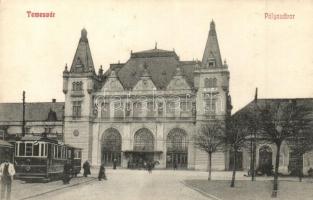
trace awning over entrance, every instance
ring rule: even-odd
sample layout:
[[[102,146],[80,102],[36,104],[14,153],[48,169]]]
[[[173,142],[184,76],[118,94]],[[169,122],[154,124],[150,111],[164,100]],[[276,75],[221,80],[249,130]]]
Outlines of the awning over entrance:
[[[147,150],[125,150],[127,151],[123,151],[121,152],[128,153],[147,153],[162,154],[163,152],[164,151],[159,151]]]

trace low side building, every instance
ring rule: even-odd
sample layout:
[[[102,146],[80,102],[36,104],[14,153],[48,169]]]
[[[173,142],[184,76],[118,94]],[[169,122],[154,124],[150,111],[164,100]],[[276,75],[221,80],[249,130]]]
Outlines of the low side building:
[[[236,117],[247,112],[256,111],[263,105],[270,103],[277,104],[283,102],[293,102],[299,105],[303,105],[309,109],[309,110],[313,110],[313,98],[298,98],[294,99],[257,99],[257,102],[253,101],[248,104],[244,107],[235,113],[232,117]],[[256,169],[262,168],[262,166],[267,165],[273,165],[275,168],[276,152],[276,145],[263,141],[265,140],[256,139],[256,155],[255,157]],[[280,152],[280,163],[279,172],[285,174],[289,174],[297,168],[297,155],[291,150],[290,145],[294,145],[296,143],[291,141],[286,140],[282,144]],[[243,149],[238,156],[237,164],[238,168],[242,170],[246,170],[250,169],[251,157],[251,153],[250,149]],[[307,174],[308,169],[313,168],[313,151],[309,151],[303,155],[300,159],[301,159],[300,164],[303,168],[303,173]],[[233,163],[232,153],[228,152],[227,154],[228,168],[231,171]],[[313,120],[313,111],[312,114],[306,115]],[[258,136],[255,137],[258,138]]]

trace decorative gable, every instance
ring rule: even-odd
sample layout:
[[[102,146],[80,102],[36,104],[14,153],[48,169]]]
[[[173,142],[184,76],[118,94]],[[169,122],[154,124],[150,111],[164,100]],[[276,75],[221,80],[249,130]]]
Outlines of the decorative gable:
[[[167,90],[186,90],[191,89],[189,84],[187,82],[180,67],[178,66],[177,66],[175,74],[172,79],[169,83],[167,87]]]
[[[167,87],[167,90],[187,90],[191,89],[185,78],[182,76],[174,76],[172,80],[170,82]]]
[[[147,78],[148,79],[143,79],[139,80],[135,86],[134,86],[133,90],[156,90],[156,86],[154,84],[152,80]]]
[[[104,91],[120,91],[124,90],[123,86],[122,85],[118,79],[116,75],[115,71],[111,71],[111,73],[109,77],[107,79],[104,85],[101,90]]]

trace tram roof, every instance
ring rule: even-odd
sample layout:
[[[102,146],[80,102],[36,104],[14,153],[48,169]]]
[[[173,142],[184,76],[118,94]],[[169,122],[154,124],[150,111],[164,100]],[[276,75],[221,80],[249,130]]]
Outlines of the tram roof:
[[[40,136],[30,135],[26,135],[24,136],[19,140],[22,141],[44,141],[54,143],[58,143],[58,141],[56,140],[51,139],[46,137]]]
[[[13,145],[6,141],[2,140],[0,140],[0,147],[7,147],[12,148],[13,146]]]

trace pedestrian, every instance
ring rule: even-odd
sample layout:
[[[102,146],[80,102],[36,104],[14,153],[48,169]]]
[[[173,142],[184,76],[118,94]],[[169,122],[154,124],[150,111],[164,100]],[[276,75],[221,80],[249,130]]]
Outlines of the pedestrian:
[[[101,164],[99,171],[98,178],[99,181],[102,181],[102,179],[107,180],[107,177],[106,176],[104,164]]]
[[[64,166],[63,177],[63,183],[65,184],[69,184],[71,179],[72,165],[71,165],[69,160],[68,159]]]
[[[174,167],[173,165],[174,170],[177,170],[177,163],[178,162],[174,161]]]
[[[5,197],[6,195],[6,199],[9,200],[11,196],[11,187],[13,179],[13,177],[15,173],[14,165],[7,160],[6,160],[0,165],[0,169],[1,187],[1,200],[3,200]]]
[[[152,173],[153,163],[150,161],[147,162],[147,168],[150,175]]]
[[[113,168],[115,171],[117,164],[117,160],[118,159],[114,158],[113,163]]]
[[[90,167],[90,163],[87,161],[89,160],[85,161],[83,165],[84,173],[84,177],[86,177],[91,174]]]

